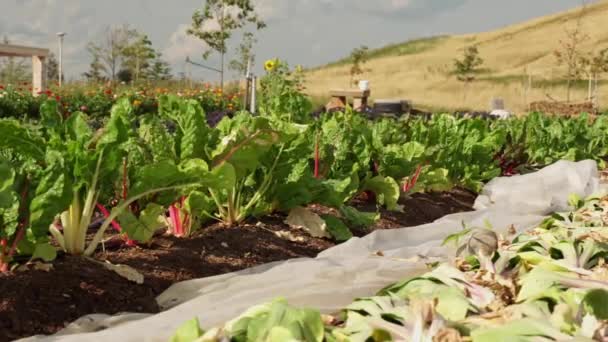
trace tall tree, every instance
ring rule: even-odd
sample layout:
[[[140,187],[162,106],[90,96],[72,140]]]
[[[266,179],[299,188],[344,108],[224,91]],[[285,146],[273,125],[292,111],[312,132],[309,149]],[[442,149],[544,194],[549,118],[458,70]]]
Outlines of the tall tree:
[[[228,50],[227,43],[235,31],[240,29],[249,24],[255,25],[258,30],[264,28],[265,24],[256,14],[252,0],[206,0],[203,8],[195,11],[192,17],[192,23],[187,33],[201,39],[208,47],[202,57],[207,60],[213,52],[220,54],[220,80],[222,88],[224,81],[224,70],[225,56]]]
[[[132,29],[127,25],[121,25],[123,26],[112,27],[108,27],[105,32],[103,39],[98,42],[90,42],[87,47],[88,51],[92,55],[94,60],[97,59],[103,71],[112,81],[116,80],[117,73],[121,68],[125,56],[124,51],[129,45],[133,38],[137,35],[137,31]]]
[[[250,61],[253,66],[255,59],[255,55],[253,52],[253,45],[258,42],[254,37],[253,33],[249,32],[243,33],[243,38],[241,43],[237,49],[236,57],[229,63],[229,69],[230,69],[236,72],[240,75],[244,75],[247,71],[247,68]]]
[[[157,81],[162,80],[167,80],[171,79],[171,70],[169,65],[166,61],[162,59],[162,55],[160,52],[156,54],[156,57],[151,66],[149,72],[149,76],[148,74],[149,79]]]
[[[145,77],[145,74],[156,56],[156,53],[152,47],[152,43],[149,39],[147,35],[138,33],[137,36],[133,42],[129,43],[123,50],[123,54],[125,59],[122,67],[130,70],[133,78],[136,82]]]
[[[16,84],[27,81],[31,78],[31,70],[27,66],[23,58],[17,57],[5,57],[2,59],[0,59],[0,82],[7,84]],[[3,36],[3,44],[10,44],[10,40],[7,36]]]

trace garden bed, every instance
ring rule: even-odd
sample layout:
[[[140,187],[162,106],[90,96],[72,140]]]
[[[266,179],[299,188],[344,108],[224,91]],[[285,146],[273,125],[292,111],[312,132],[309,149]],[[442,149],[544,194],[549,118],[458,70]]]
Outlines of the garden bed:
[[[335,245],[333,241],[309,237],[305,232],[293,230],[283,222],[284,216],[276,215],[250,221],[238,227],[223,227],[217,224],[206,226],[187,239],[179,239],[172,236],[159,236],[152,239],[147,245],[134,248],[111,248],[96,255],[98,259],[131,266],[143,274],[145,280],[142,285],[134,284],[96,263],[73,257],[63,256],[54,261],[52,272],[31,269],[0,276],[0,342],[37,334],[52,334],[63,328],[66,324],[84,315],[95,313],[115,314],[121,312],[157,313],[159,309],[154,298],[171,285],[177,282],[231,272],[270,262],[301,257],[314,257],[320,252]],[[367,231],[354,231],[355,235],[361,236],[372,230],[415,226],[433,221],[448,214],[472,210],[475,194],[457,188],[449,192],[413,194],[412,198],[401,200],[405,212],[381,211],[381,219]],[[375,204],[359,198],[353,201],[354,206],[362,210],[375,210]],[[275,235],[276,231],[289,231],[295,242]],[[321,213],[330,212],[329,208],[313,205],[312,210]]]

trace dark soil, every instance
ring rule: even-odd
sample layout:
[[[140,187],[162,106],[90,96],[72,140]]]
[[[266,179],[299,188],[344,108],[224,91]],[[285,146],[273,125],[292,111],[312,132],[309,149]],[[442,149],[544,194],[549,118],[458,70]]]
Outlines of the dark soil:
[[[284,223],[285,216],[273,215],[257,220],[252,220],[240,226],[226,227],[219,224],[207,225],[187,239],[180,239],[170,236],[156,236],[149,244],[131,248],[113,247],[97,254],[95,258],[130,266],[144,275],[144,285],[137,285],[93,262],[73,257],[60,257],[54,262],[52,271],[30,270],[0,276],[0,342],[38,334],[52,334],[83,315],[95,313],[115,314],[121,312],[157,313],[159,309],[154,298],[175,282],[227,273],[270,262],[300,257],[314,257],[320,252],[335,245],[332,241],[311,237],[305,232],[292,229]],[[414,226],[431,222],[448,214],[472,210],[472,204],[476,195],[460,188],[443,193],[416,194],[400,203],[404,208],[403,212],[381,211],[381,219],[372,227],[365,230],[354,230],[355,235],[362,236],[374,230]],[[352,205],[363,211],[376,211],[376,205],[362,196],[353,201]],[[312,211],[336,214],[332,209],[320,206],[311,206]],[[279,236],[275,232],[288,232],[289,238]]]

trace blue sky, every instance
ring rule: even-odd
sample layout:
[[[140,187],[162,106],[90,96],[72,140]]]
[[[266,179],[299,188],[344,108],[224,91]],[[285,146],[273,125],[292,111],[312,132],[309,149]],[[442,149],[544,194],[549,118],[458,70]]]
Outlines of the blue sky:
[[[285,59],[292,65],[312,66],[326,63],[346,55],[355,47],[362,45],[377,47],[414,38],[442,34],[452,34],[485,31],[579,6],[582,0],[291,0],[254,0],[261,15],[269,26],[258,34],[258,43],[255,50],[259,66],[264,59],[275,57]],[[90,59],[86,51],[87,42],[99,39],[106,26],[127,23],[148,34],[156,48],[162,51],[166,59],[171,63],[174,74],[184,71],[184,61],[186,56],[199,61],[204,47],[201,42],[184,34],[193,11],[204,4],[204,0],[110,0],[96,1],[74,0],[0,0],[0,35],[7,35],[14,44],[42,46],[57,50],[56,32],[67,32],[64,45],[64,67],[67,78],[77,78],[87,69]],[[212,79],[214,75],[193,69],[193,77]],[[211,57],[207,64],[216,65],[218,60]],[[238,36],[230,46],[237,47]]]

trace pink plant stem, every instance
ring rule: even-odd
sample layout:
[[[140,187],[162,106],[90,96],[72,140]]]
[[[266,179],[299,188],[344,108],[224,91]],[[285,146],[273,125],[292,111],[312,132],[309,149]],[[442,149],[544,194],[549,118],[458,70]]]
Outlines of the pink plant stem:
[[[180,218],[179,210],[175,204],[174,204],[169,207],[170,218],[173,225],[173,234],[178,237],[182,237],[183,235],[183,230]]]
[[[7,239],[3,239],[1,240],[0,241],[0,273],[4,273],[8,272],[8,266],[9,266],[4,257],[6,252],[7,243]]]
[[[96,206],[99,211],[103,214],[105,218],[108,218],[110,214],[108,210],[102,205],[99,203],[97,203]],[[135,241],[131,239],[125,234],[124,235],[124,239],[127,246],[133,247],[137,245]],[[114,220],[111,223],[112,227],[118,232],[122,232],[122,229],[119,223]]]
[[[102,204],[98,203],[97,202],[96,206],[99,211],[103,214],[105,218],[108,218],[110,215],[110,213]],[[121,232],[122,230],[121,226],[115,221],[113,220],[111,223],[112,226],[116,231]]]
[[[10,249],[8,254],[8,258],[12,258],[16,252],[18,244],[22,240],[25,235],[26,229],[29,223],[28,218],[24,215],[23,221],[19,225],[19,229]],[[21,194],[21,204],[25,203],[29,188],[29,179],[26,179],[25,185],[23,190]],[[20,210],[22,215],[25,209],[22,206]]]

